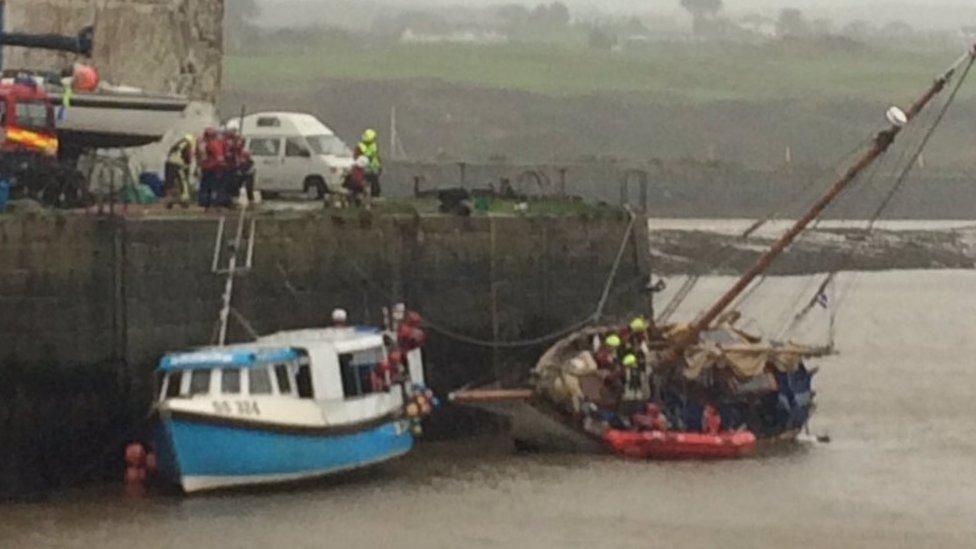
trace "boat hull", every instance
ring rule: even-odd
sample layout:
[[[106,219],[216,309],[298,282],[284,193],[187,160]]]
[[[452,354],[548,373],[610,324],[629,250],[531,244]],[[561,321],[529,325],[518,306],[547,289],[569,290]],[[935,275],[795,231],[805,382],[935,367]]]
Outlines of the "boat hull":
[[[404,455],[412,449],[414,441],[407,423],[397,420],[351,432],[333,433],[297,433],[259,426],[233,425],[197,419],[168,418],[158,421],[156,436],[159,470],[163,478],[178,485],[187,493],[254,485],[282,483],[314,478],[370,466]]]

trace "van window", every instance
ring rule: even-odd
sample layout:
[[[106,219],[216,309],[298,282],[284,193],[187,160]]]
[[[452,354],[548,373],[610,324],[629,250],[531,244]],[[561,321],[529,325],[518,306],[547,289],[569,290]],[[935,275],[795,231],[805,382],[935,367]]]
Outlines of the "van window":
[[[281,126],[281,120],[277,117],[259,117],[257,120],[257,127],[268,128],[275,128]]]
[[[202,369],[200,370],[195,370],[191,373],[189,396],[204,394],[209,394],[210,390],[211,371]]]
[[[174,371],[169,374],[166,389],[166,398],[175,398],[180,397],[182,381],[182,371]]]
[[[382,347],[370,350],[347,354],[341,354],[339,358],[345,398],[353,398],[373,393],[372,375],[377,365],[384,359],[384,353]]]
[[[339,138],[333,135],[319,135],[306,138],[308,143],[314,153],[320,155],[331,155],[341,157],[352,157],[352,152],[348,146]]]
[[[255,368],[248,371],[249,383],[249,393],[252,395],[267,395],[272,393],[270,376],[267,368]]]
[[[308,147],[298,138],[287,138],[285,146],[285,157],[304,157],[309,155]]]
[[[253,157],[275,157],[279,156],[281,144],[281,140],[278,138],[252,138],[247,148]]]
[[[290,373],[287,364],[278,364],[274,366],[274,371],[279,393],[283,395],[291,394],[291,386]]]
[[[240,380],[240,369],[225,369],[222,371],[221,382],[221,394],[239,394],[241,385]]]

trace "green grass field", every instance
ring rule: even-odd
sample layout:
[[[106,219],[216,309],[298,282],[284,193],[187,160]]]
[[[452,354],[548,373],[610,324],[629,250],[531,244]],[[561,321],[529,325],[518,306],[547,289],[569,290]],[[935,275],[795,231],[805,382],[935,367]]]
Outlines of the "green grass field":
[[[860,99],[904,102],[916,96],[932,78],[961,52],[946,51],[870,50],[851,52],[784,44],[760,46],[702,43],[648,45],[640,51],[614,52],[595,51],[580,44],[510,44],[497,46],[437,45],[362,46],[333,43],[306,47],[302,52],[282,47],[258,53],[230,55],[226,61],[226,85],[232,89],[265,86],[274,81],[298,86],[325,78],[380,80],[417,78],[438,79],[451,83],[534,92],[556,96],[614,93],[634,94],[658,101],[756,100],[794,98],[813,100]],[[975,96],[970,85],[966,97]]]

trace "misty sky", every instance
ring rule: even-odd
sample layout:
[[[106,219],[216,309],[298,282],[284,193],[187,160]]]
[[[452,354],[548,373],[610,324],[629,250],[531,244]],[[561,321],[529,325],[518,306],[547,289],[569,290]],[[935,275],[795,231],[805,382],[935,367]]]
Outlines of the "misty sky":
[[[786,6],[800,8],[813,17],[827,17],[840,21],[856,19],[873,20],[880,24],[900,19],[904,20],[917,27],[976,25],[976,0],[725,0],[726,10],[734,15],[751,12],[762,12],[773,15]],[[679,0],[562,0],[574,10],[583,11],[598,9],[602,11],[656,13],[663,15],[684,16]],[[548,0],[380,0],[381,3],[407,7],[423,4],[432,5],[493,5],[507,3],[520,3],[531,5]]]
[[[774,18],[782,8],[792,7],[802,9],[808,18],[827,18],[839,25],[858,19],[868,21],[877,26],[900,20],[918,29],[933,28],[956,30],[963,26],[976,26],[976,0],[724,0],[726,15],[733,17],[758,13]],[[530,6],[555,0],[258,0],[268,8],[258,23],[268,26],[298,26],[312,24],[332,24],[354,28],[368,28],[373,17],[394,7],[411,8],[441,6],[448,10],[453,6],[475,7],[514,3]],[[637,14],[645,18],[654,17],[680,25],[690,25],[690,17],[680,6],[680,0],[563,0],[579,17],[586,18],[596,13]],[[330,19],[328,10],[316,10],[313,6],[316,2],[338,8]],[[291,7],[275,9],[274,4],[287,4]],[[305,4],[304,9],[295,9],[293,4]]]

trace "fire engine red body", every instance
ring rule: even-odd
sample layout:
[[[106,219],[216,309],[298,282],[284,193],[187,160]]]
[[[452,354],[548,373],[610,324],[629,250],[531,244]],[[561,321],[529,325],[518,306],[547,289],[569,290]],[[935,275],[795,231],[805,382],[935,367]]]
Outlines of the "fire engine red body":
[[[58,141],[56,133],[54,108],[46,92],[32,83],[18,83],[0,85],[0,124],[3,132],[0,144],[0,153],[39,155],[54,157],[58,151]]]
[[[83,175],[69,162],[59,161],[60,146],[56,126],[55,108],[48,94],[31,79],[26,78],[12,83],[0,83],[0,178],[6,179],[11,186],[14,197],[35,199],[46,205],[61,207],[76,207],[85,205],[88,198],[87,183]]]

